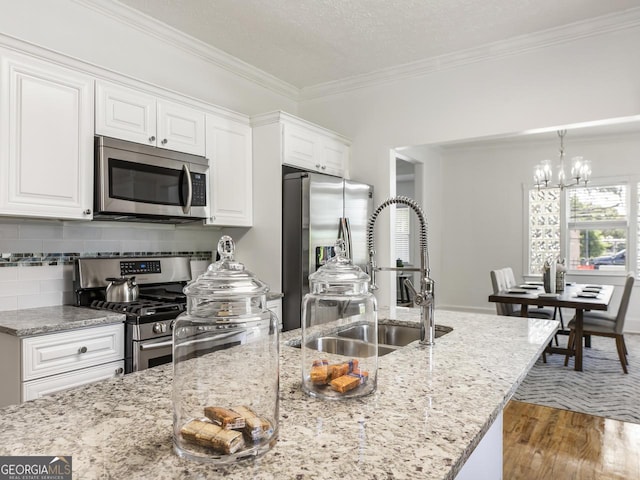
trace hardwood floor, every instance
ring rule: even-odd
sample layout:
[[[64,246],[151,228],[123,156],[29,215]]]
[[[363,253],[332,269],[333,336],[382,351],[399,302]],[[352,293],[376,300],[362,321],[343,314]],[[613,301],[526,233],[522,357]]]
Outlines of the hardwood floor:
[[[504,480],[601,480],[618,479],[623,480],[640,479],[640,457],[637,452],[640,441],[640,425],[536,405],[514,401],[510,401],[504,411],[504,427],[503,448],[504,452],[503,475]]]

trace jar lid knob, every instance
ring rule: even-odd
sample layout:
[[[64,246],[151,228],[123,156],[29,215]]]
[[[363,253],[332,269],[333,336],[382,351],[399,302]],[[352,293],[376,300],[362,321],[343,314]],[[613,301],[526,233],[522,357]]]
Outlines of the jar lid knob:
[[[220,256],[221,261],[229,260],[233,260],[234,253],[235,249],[235,244],[231,236],[225,235],[220,238],[218,243],[217,250]]]

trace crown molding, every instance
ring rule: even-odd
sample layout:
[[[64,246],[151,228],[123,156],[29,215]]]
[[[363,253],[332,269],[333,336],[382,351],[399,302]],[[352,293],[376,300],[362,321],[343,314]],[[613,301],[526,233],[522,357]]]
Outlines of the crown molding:
[[[255,83],[275,93],[282,95],[294,101],[298,101],[300,89],[280,79],[221,50],[211,46],[126,5],[116,1],[105,2],[98,0],[71,0],[76,3],[117,21],[195,56],[199,57],[221,68]]]
[[[566,25],[540,32],[524,35],[463,50],[364,74],[310,86],[300,89],[223,51],[209,45],[115,0],[107,2],[99,0],[71,0],[86,7],[193,55],[197,56],[226,70],[294,101],[302,102],[415,77],[421,77],[441,71],[479,62],[510,56],[586,38],[640,26],[640,7],[632,8],[624,11]]]
[[[570,24],[536,33],[518,36],[508,40],[500,41],[426,59],[343,79],[302,88],[300,92],[299,101],[310,100],[414,77],[419,77],[469,64],[523,53],[586,38],[640,26],[640,7],[635,7],[624,11]]]

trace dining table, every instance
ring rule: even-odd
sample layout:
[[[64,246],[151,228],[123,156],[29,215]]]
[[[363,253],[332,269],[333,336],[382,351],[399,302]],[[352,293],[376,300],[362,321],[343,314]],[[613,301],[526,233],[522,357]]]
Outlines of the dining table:
[[[566,349],[548,345],[546,352],[551,353],[559,353],[575,357],[574,370],[583,371],[583,312],[589,310],[607,311],[615,288],[613,285],[567,283],[562,291],[551,293],[546,292],[542,284],[537,282],[531,282],[502,290],[489,296],[489,302],[516,304],[521,305],[520,316],[527,317],[530,306],[563,308],[575,310],[574,324],[575,338],[574,346],[568,345]]]

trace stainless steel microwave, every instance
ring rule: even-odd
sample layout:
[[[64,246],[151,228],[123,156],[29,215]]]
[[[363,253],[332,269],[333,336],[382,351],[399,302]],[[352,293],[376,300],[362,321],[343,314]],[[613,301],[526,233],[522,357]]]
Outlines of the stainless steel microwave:
[[[199,220],[207,217],[208,182],[209,167],[207,158],[111,138],[97,135],[95,144],[94,220],[110,220],[179,223]]]

